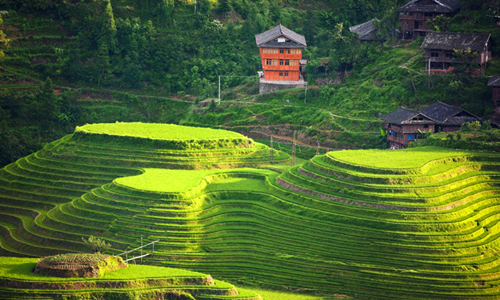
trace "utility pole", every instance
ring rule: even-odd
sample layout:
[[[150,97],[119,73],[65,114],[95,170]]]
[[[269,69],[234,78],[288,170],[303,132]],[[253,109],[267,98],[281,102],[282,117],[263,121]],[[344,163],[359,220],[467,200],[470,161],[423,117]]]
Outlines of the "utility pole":
[[[291,166],[294,166],[295,164],[296,148],[296,131],[294,131],[293,142],[292,149],[292,153]]]
[[[142,253],[143,239],[143,235],[141,235],[141,264],[143,261]]]
[[[270,151],[270,163],[273,164],[274,162],[273,144],[273,136],[271,136]]]
[[[218,78],[219,76],[219,98],[218,100],[220,106],[221,100],[221,77],[219,74]]]
[[[197,0],[194,0],[194,14],[196,14],[197,8]]]
[[[316,155],[319,155],[319,151],[320,143],[318,139],[317,149],[316,150]]]

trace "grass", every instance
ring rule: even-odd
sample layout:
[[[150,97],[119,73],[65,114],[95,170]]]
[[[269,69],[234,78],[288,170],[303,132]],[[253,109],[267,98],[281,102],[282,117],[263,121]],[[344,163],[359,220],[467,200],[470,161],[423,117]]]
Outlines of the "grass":
[[[431,161],[451,157],[467,155],[473,154],[473,152],[463,151],[456,151],[448,148],[434,147],[427,147],[423,148],[410,148],[396,151],[390,150],[366,150],[329,152],[328,155],[338,160],[351,164],[360,165],[368,167],[388,169],[410,169],[422,167],[422,166]]]
[[[202,277],[207,276],[201,273],[180,269],[142,265],[128,265],[130,267],[106,273],[102,278],[93,278],[93,280],[128,280],[154,278],[189,277]],[[15,280],[38,281],[77,281],[86,280],[83,278],[66,278],[54,277],[38,274],[32,272],[39,258],[0,257],[0,278],[7,278]]]
[[[137,123],[108,123],[106,124],[93,124],[77,127],[76,132],[85,132],[99,134],[103,134],[119,136],[126,136],[164,140],[187,140],[210,139],[220,139],[243,138],[243,136],[235,132],[217,129],[203,128],[182,126],[171,124]]]
[[[143,174],[136,176],[119,178],[114,181],[121,185],[135,189],[151,192],[166,193],[178,193],[187,192],[200,185],[204,178],[210,175],[219,174],[223,173],[227,175],[231,174],[246,173],[269,173],[268,171],[253,169],[233,169],[229,172],[225,170],[176,170],[154,169],[145,169]],[[231,182],[239,182],[239,179],[232,179]]]
[[[220,172],[220,170],[204,170],[200,171],[188,170],[175,170],[153,169],[144,169],[145,173],[137,176],[120,178],[116,179],[115,182],[121,185],[136,189],[154,192],[175,193],[187,192],[201,183],[204,177]]]
[[[302,294],[296,293],[269,290],[256,288],[246,287],[244,287],[245,290],[249,290],[258,294],[262,296],[263,300],[323,300],[324,298],[322,297]]]
[[[93,234],[112,244],[111,252],[116,253],[135,248],[143,241],[161,240],[155,244],[155,256],[145,258],[146,263],[193,270],[229,281],[275,289],[282,292],[262,291],[264,299],[330,300],[357,296],[361,299],[451,299],[458,295],[471,298],[498,293],[500,262],[495,251],[500,237],[500,207],[497,203],[500,160],[498,155],[456,151],[435,147],[410,149],[403,151],[344,151],[318,156],[310,161],[297,160],[298,165],[291,168],[289,163],[268,164],[269,150],[263,146],[233,150],[210,149],[184,151],[122,145],[122,137],[110,137],[117,141],[112,145],[67,137],[26,158],[0,170],[1,245],[4,252],[13,251],[29,254],[63,250],[80,251],[81,238]],[[391,167],[384,159],[399,167],[407,160],[406,167],[424,167],[421,172],[381,171],[374,168]],[[481,156],[479,160],[463,160],[462,155]],[[288,293],[284,291],[300,291],[311,295]],[[129,269],[133,275],[141,276],[140,271]],[[253,168],[241,168],[243,164]]]

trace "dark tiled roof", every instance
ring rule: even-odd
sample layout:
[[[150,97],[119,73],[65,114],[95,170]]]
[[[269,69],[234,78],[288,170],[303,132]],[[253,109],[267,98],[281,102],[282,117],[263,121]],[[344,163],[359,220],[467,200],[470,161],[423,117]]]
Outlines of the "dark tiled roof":
[[[402,107],[400,107],[400,108],[388,114],[379,117],[383,120],[389,123],[401,124],[401,122],[403,122],[419,114],[417,113],[419,112]]]
[[[467,122],[481,121],[481,119],[460,108],[449,105],[439,101],[419,111],[415,111],[402,107],[386,115],[381,116],[380,118],[388,123],[399,124],[431,124],[454,125],[461,125]],[[421,116],[424,120],[414,121],[410,120],[417,116]]]
[[[283,36],[293,41],[298,44],[302,45],[302,47],[307,46],[306,41],[304,36],[296,33],[280,24],[277,26],[255,36],[257,45],[260,46],[273,40]]]
[[[364,23],[350,27],[349,26],[349,31],[358,33],[360,41],[377,41],[381,39],[377,36],[377,28],[375,25],[374,21],[379,22],[379,20],[375,18],[365,23]],[[385,40],[392,37],[398,33],[396,32],[395,32],[389,36],[383,39],[385,39]]]
[[[349,31],[358,33],[360,40],[375,40],[376,38],[377,29],[374,23],[374,21],[379,21],[379,20],[375,18],[367,22],[357,25],[353,26],[348,29],[351,30]]]
[[[441,123],[445,122],[447,119],[458,114],[463,111],[461,108],[456,107],[446,104],[442,102],[439,101],[421,110],[420,111],[420,112]]]
[[[412,0],[402,7],[398,9],[398,11],[411,12],[423,12],[446,13],[452,13],[458,10],[461,6],[460,2],[453,0],[434,0],[428,1],[416,0]]]
[[[305,47],[301,44],[297,43],[293,41],[282,42],[278,42],[274,40],[269,41],[271,42],[264,43],[259,45],[259,47],[274,48],[303,48]]]
[[[498,76],[496,76],[490,79],[488,83],[488,86],[496,87],[500,87],[500,75]]]
[[[428,32],[420,48],[427,49],[452,50],[466,50],[470,48],[472,52],[483,52],[487,43],[489,40],[491,35],[487,33],[462,33],[440,32]]]

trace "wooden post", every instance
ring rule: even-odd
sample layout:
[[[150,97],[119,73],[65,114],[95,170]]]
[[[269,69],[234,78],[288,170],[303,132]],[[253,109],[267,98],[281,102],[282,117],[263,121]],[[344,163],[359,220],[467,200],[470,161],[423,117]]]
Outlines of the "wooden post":
[[[143,254],[142,250],[143,242],[143,237],[141,234],[141,250],[140,248],[141,252],[141,255],[140,253],[141,257],[141,264],[143,261],[142,254]]]
[[[318,139],[317,151],[316,149],[316,155],[319,155],[319,151],[320,143]]]

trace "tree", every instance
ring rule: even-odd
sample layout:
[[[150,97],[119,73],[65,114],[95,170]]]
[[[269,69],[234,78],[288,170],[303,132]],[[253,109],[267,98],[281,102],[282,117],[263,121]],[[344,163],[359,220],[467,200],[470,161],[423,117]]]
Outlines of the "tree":
[[[232,10],[232,6],[229,0],[219,0],[219,5],[217,9],[220,13],[225,14],[231,11]]]
[[[329,31],[330,41],[330,60],[329,64],[334,68],[334,66],[338,66],[338,70],[342,73],[342,66],[344,66],[344,72],[346,71],[347,65],[353,63],[355,54],[356,46],[355,44],[356,40],[352,34],[344,30],[344,23],[339,23],[335,25],[333,30]]]
[[[47,77],[37,97],[38,106],[37,113],[39,117],[40,124],[42,129],[45,130],[49,129],[51,124],[57,119],[60,112],[60,108],[57,97],[54,94],[54,90],[52,80],[48,77]]]
[[[444,32],[449,31],[450,18],[448,18],[441,14],[433,19],[430,19],[426,21],[429,27],[434,31],[438,31],[438,32],[442,31]]]
[[[113,52],[116,50],[117,41],[116,40],[116,36],[117,30],[115,22],[112,8],[110,0],[105,0],[106,5],[104,13],[102,17],[103,18],[99,41],[100,44],[105,44],[107,47],[107,49]]]
[[[468,79],[469,82],[471,82],[473,78],[472,76],[474,71],[478,68],[477,60],[478,52],[472,52],[469,47],[466,51],[460,50],[454,50],[454,59],[457,63],[455,64],[454,73],[462,76]]]
[[[8,48],[10,41],[11,40],[7,39],[6,34],[2,31],[4,30],[0,30],[0,58],[3,58],[5,55],[2,49]],[[3,25],[3,20],[1,14],[0,17],[0,25]]]
[[[155,15],[156,15],[160,23],[165,24],[163,25],[170,23],[171,19],[171,16],[175,6],[174,1],[175,0],[159,0],[159,1],[154,8]]]
[[[91,235],[88,239],[84,239],[82,236],[82,239],[83,243],[88,247],[89,251],[93,252],[94,253],[102,253],[108,250],[111,246],[111,244],[107,243],[106,242],[106,241],[99,238],[97,238]]]

